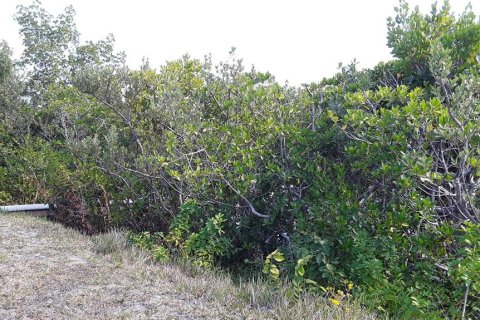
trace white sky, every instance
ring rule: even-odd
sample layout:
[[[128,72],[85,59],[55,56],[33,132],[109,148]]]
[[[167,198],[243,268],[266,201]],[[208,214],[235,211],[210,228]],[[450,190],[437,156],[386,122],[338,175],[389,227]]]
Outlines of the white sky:
[[[254,64],[257,70],[271,72],[280,83],[286,80],[296,85],[306,82],[318,81],[335,73],[339,62],[347,63],[356,58],[362,67],[371,67],[379,62],[391,59],[386,43],[386,18],[393,15],[397,0],[289,0],[142,0],[130,1],[108,0],[42,0],[43,5],[50,13],[57,14],[70,4],[75,7],[77,27],[81,34],[81,41],[101,39],[112,32],[116,39],[116,49],[126,51],[129,65],[138,69],[144,56],[149,58],[152,67],[157,67],[166,61],[176,59],[187,53],[193,57],[202,59],[205,54],[212,53],[215,62],[227,58],[229,49],[234,45],[237,49],[237,56],[244,59],[246,66]],[[0,39],[6,40],[13,47],[16,57],[22,52],[17,23],[12,19],[18,3],[28,4],[32,1],[10,0],[0,0]],[[427,12],[432,2],[427,0],[408,0],[411,7],[418,5],[423,12]],[[454,12],[462,13],[469,0],[450,0]],[[480,2],[475,0],[471,4],[478,17],[480,11]]]

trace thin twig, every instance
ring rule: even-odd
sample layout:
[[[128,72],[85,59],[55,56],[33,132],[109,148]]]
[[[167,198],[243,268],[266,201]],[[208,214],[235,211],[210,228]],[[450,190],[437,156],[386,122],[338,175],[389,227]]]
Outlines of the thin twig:
[[[469,290],[469,286],[470,285],[466,284],[466,289],[464,299],[462,314],[462,320],[466,319],[465,318],[466,309],[468,296]]]

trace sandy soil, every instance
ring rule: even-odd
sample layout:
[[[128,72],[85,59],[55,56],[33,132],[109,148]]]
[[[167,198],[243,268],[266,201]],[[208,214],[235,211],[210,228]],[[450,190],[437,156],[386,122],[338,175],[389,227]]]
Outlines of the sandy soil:
[[[98,253],[98,245],[91,238],[57,224],[21,215],[0,214],[0,319],[226,319],[239,318],[227,310],[224,305],[212,303],[203,299],[201,294],[194,295],[182,291],[175,283],[175,276],[169,279],[167,270],[158,271],[158,267],[139,257],[130,258],[128,254],[120,252],[112,252],[106,255]]]

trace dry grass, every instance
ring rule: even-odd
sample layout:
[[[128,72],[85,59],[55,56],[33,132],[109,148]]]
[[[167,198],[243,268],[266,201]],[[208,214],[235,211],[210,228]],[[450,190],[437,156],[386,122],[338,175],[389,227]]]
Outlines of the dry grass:
[[[57,224],[26,216],[0,214],[0,319],[291,319],[375,319],[372,315],[352,306],[341,308],[332,306],[317,298],[309,297],[293,305],[281,290],[275,292],[267,285],[257,281],[235,285],[227,275],[218,272],[204,271],[178,264],[154,264],[147,254],[129,245],[122,231],[113,231],[107,234],[89,237]]]

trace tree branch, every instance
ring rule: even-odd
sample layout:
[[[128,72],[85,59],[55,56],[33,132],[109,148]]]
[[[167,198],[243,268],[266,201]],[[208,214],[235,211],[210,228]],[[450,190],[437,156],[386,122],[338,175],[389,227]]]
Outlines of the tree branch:
[[[230,189],[244,200],[250,209],[250,210],[252,213],[254,215],[258,217],[267,219],[271,217],[268,215],[262,214],[260,213],[256,210],[251,202],[236,189],[222,176],[222,179],[225,183]]]

